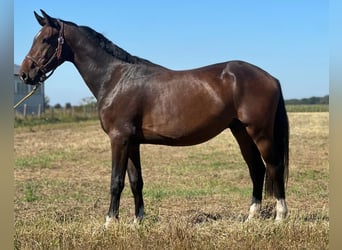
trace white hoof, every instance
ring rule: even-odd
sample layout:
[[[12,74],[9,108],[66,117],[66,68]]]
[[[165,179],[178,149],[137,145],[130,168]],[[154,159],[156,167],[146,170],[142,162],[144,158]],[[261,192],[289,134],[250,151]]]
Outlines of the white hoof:
[[[261,207],[261,202],[258,201],[254,203],[250,206],[249,214],[247,220],[248,221],[259,216],[260,215]]]
[[[142,222],[143,218],[144,217],[138,217],[134,219],[133,223],[138,225]]]
[[[139,212],[137,216],[134,220],[134,224],[140,224],[142,222],[144,215],[144,207],[141,207],[139,210]]]
[[[113,218],[108,216],[107,214],[106,219],[106,220],[103,226],[105,228],[103,229],[108,229],[111,223],[112,225],[113,221]]]
[[[281,221],[285,219],[287,215],[288,210],[287,207],[286,203],[284,199],[279,199],[278,201],[277,199],[276,208],[276,216],[275,220],[277,221]]]

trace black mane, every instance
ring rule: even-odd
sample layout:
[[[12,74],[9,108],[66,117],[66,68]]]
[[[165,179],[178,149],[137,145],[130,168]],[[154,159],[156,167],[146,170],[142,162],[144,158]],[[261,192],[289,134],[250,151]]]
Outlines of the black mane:
[[[118,59],[128,63],[135,64],[143,63],[152,65],[153,63],[147,60],[140,58],[136,56],[133,56],[123,49],[119,47],[106,38],[105,36],[97,32],[91,28],[86,26],[79,26],[80,30],[86,34],[88,38],[92,40],[95,43],[107,53]]]

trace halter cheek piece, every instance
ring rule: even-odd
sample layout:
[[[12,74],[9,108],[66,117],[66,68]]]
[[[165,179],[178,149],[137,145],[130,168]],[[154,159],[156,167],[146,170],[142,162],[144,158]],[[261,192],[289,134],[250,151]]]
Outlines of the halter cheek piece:
[[[53,74],[58,65],[52,69],[53,70],[48,70],[48,68],[52,62],[56,57],[57,61],[58,62],[59,62],[61,58],[62,49],[64,42],[64,23],[60,21],[58,21],[61,27],[60,30],[58,39],[58,43],[57,47],[55,51],[46,63],[43,64],[39,62],[42,58],[35,59],[29,55],[26,56],[26,57],[37,65],[39,69],[43,74],[40,79],[40,82],[37,84],[41,84]],[[50,71],[51,71],[48,75],[46,74]]]

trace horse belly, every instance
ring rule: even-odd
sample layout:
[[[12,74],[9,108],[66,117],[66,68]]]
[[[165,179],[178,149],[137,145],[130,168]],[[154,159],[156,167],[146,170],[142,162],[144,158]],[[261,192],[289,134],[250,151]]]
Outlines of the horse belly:
[[[164,145],[182,146],[186,146],[198,144],[202,143],[212,138],[217,135],[229,126],[230,121],[228,116],[208,117],[203,117],[203,113],[202,115],[194,116],[189,115],[188,117],[181,116],[170,119],[161,120],[157,123],[144,124],[142,131],[143,143],[159,144]]]

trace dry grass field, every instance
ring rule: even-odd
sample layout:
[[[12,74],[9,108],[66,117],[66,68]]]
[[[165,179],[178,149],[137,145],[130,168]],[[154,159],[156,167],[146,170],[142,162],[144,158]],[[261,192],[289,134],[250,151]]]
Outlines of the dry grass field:
[[[290,127],[290,173],[287,191],[287,199],[289,210],[288,218],[283,223],[276,223],[272,218],[275,201],[269,198],[263,201],[262,218],[249,222],[245,222],[248,212],[252,189],[247,167],[243,161],[236,142],[228,130],[206,143],[191,147],[171,147],[143,145],[141,150],[144,182],[144,192],[146,216],[141,225],[133,224],[134,214],[134,204],[127,179],[120,207],[120,220],[105,232],[102,227],[109,203],[109,185],[111,168],[109,140],[102,131],[98,121],[88,121],[76,123],[42,125],[21,127],[14,130],[15,158],[15,195],[14,199],[15,213],[15,230],[14,249],[21,249],[324,249],[328,249],[329,219],[328,189],[329,171],[328,153],[329,113],[289,113]]]

